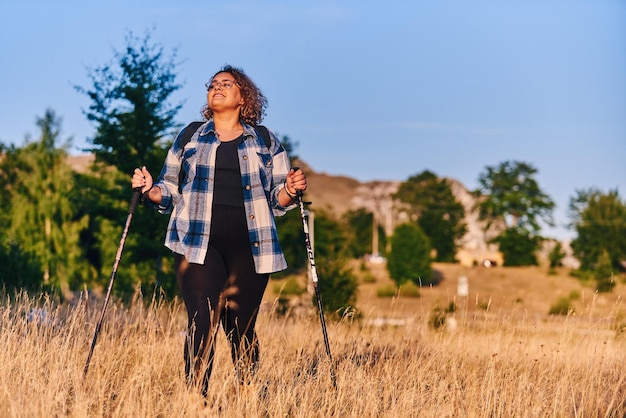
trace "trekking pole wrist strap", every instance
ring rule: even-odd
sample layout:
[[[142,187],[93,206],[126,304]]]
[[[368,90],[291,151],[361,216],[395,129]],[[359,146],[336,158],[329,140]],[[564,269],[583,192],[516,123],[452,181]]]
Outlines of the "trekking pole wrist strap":
[[[292,194],[289,190],[286,183],[286,181],[285,179],[284,185],[284,189],[288,197],[289,197],[293,200],[296,199],[297,195],[296,194]]]

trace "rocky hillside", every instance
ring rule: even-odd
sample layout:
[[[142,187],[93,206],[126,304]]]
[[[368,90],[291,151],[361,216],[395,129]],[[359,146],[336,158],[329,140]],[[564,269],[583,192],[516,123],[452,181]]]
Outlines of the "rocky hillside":
[[[407,217],[398,203],[390,197],[397,191],[402,181],[374,181],[362,183],[352,178],[343,176],[336,176],[316,172],[305,163],[301,161],[297,164],[306,170],[309,187],[306,193],[306,199],[313,202],[312,209],[321,208],[339,215],[351,210],[363,208],[375,214],[378,222],[389,237],[398,224],[407,221]],[[479,220],[477,212],[473,210],[475,199],[462,183],[455,179],[448,178],[454,197],[465,207],[467,232],[461,240],[457,258],[462,265],[470,266],[488,260],[494,261],[497,265],[501,265],[503,261],[502,255],[497,251],[497,247],[487,242],[493,237],[484,233],[482,224]],[[565,266],[571,268],[577,268],[580,263],[573,257],[569,242],[561,242],[563,248],[567,255],[563,261]],[[539,261],[544,263],[547,259],[547,255],[556,243],[547,241],[539,254]]]
[[[407,217],[398,203],[390,197],[397,191],[402,181],[374,181],[362,183],[352,178],[343,176],[335,176],[316,172],[304,162],[297,162],[306,172],[309,186],[305,198],[313,202],[312,209],[321,208],[339,215],[351,210],[363,208],[375,214],[379,223],[384,229],[387,235],[391,235],[395,227],[400,223],[407,221]],[[462,264],[471,265],[476,262],[481,263],[484,259],[494,260],[497,264],[502,264],[502,258],[493,245],[487,244],[487,239],[478,220],[478,216],[473,209],[475,199],[459,181],[453,179],[449,179],[453,193],[458,201],[465,207],[468,232],[462,239],[461,244],[462,249],[458,252],[457,257]]]

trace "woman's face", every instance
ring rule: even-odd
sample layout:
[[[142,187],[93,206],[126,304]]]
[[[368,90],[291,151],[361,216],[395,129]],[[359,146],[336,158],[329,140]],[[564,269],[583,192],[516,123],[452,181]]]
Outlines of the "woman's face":
[[[211,82],[207,86],[207,98],[208,106],[215,112],[234,110],[238,111],[240,106],[242,106],[244,102],[239,85],[237,84],[233,75],[227,72],[222,72],[215,75]]]

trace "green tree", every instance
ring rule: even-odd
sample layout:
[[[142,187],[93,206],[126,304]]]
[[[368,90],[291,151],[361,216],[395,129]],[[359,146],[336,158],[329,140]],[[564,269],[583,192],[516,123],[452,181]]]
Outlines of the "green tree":
[[[19,163],[15,158],[8,158],[16,152],[14,145],[6,146],[0,142],[0,225],[9,225],[11,217],[11,209],[12,211],[11,197],[14,192],[13,184],[16,184],[18,171]],[[0,228],[0,241],[6,241],[6,228]]]
[[[465,214],[464,207],[457,201],[452,192],[450,185],[446,179],[440,179],[433,173],[427,170],[419,174],[411,177],[401,185],[394,197],[407,204],[410,212],[417,220],[419,226],[429,238],[432,246],[436,251],[436,261],[449,262],[455,261],[456,243],[467,231],[464,221]]]
[[[610,293],[615,286],[614,272],[610,257],[607,250],[603,250],[598,259],[596,265],[595,273],[596,287],[597,292]]]
[[[555,240],[554,245],[548,256],[549,263],[549,267],[553,269],[562,266],[562,261],[566,254],[563,250],[561,243]]]
[[[519,227],[510,227],[492,241],[498,244],[500,250],[504,256],[504,266],[516,266],[537,265],[537,260],[535,253],[539,248],[541,242],[541,238],[533,234],[527,230],[518,226]]]
[[[285,135],[281,136],[280,137],[278,133],[274,133],[279,139],[285,150],[289,156],[292,165],[297,161],[298,157],[295,152],[295,151],[300,144],[296,141],[292,140],[289,136]]]
[[[364,256],[373,252],[373,214],[362,208],[355,210],[351,210],[345,213],[342,220],[347,225],[348,239],[347,247],[349,255],[354,258],[359,258]],[[383,228],[379,224],[378,229],[379,248],[383,254],[386,242],[386,236]]]
[[[300,210],[297,208],[288,212],[283,216],[275,218],[276,222],[279,239],[282,248],[288,265],[288,270],[274,275],[276,278],[305,268],[307,264],[307,254],[305,248],[305,241]]]
[[[176,82],[176,51],[168,58],[162,46],[152,44],[149,32],[142,40],[130,33],[126,36],[126,46],[124,51],[114,51],[114,57],[111,62],[100,67],[89,70],[88,75],[93,85],[90,90],[76,85],[77,91],[87,95],[91,101],[88,111],[84,111],[86,118],[96,126],[96,135],[88,141],[94,146],[87,150],[94,153],[97,161],[116,168],[121,172],[130,176],[139,163],[150,167],[159,168],[163,161],[176,127],[175,118],[182,105],[170,105],[169,100],[172,94],[182,86]]]
[[[505,225],[505,230],[493,240],[499,244],[505,260],[505,265],[529,265],[536,264],[535,252],[542,239],[539,233],[540,229],[539,220],[549,225],[554,225],[552,214],[554,203],[540,188],[535,178],[537,171],[531,164],[515,161],[506,161],[496,166],[488,166],[479,176],[479,188],[473,192],[478,202],[476,206],[481,220],[485,221],[485,229],[489,230],[495,225]]]
[[[278,232],[279,240],[289,267],[285,272],[281,272],[273,275],[275,277],[280,277],[295,271],[305,268],[307,264],[307,255],[304,249],[304,235],[300,209],[296,208],[275,219]],[[293,166],[297,158],[295,151],[298,144],[285,135],[280,138],[281,143],[290,157],[290,161]]]
[[[531,164],[515,161],[506,161],[496,166],[487,166],[484,172],[479,175],[479,188],[473,193],[478,199],[479,218],[486,221],[488,227],[495,222],[500,222],[513,227],[522,227],[532,232],[538,232],[540,228],[538,220],[542,220],[549,225],[553,225],[552,212],[554,208],[554,202],[540,188],[534,177],[538,172]]]
[[[314,253],[317,271],[319,278],[319,286],[325,310],[342,315],[347,308],[354,308],[358,286],[358,282],[348,265],[349,258],[347,250],[347,234],[344,226],[330,215],[323,211],[316,211],[314,218]]]
[[[356,310],[355,306],[357,295],[358,285],[358,281],[345,262],[345,260],[337,259],[326,259],[318,260],[316,257],[317,269],[319,277],[319,286],[325,312],[332,313],[337,318],[342,317],[346,312]]]
[[[577,236],[571,244],[574,254],[581,262],[580,270],[594,270],[598,261],[605,251],[608,256],[612,267],[616,271],[622,268],[622,263],[626,258],[626,202],[621,200],[617,190],[604,193],[596,189],[577,190],[575,196],[570,199],[570,217],[573,226],[577,232]]]
[[[27,291],[38,291],[41,287],[42,269],[37,260],[30,254],[24,252],[16,242],[10,242],[8,243],[0,243],[0,289],[9,293],[22,290]]]
[[[67,151],[70,140],[58,147],[57,143],[61,132],[61,121],[52,110],[47,110],[43,118],[36,119],[41,132],[39,140],[35,142],[27,142],[23,148],[12,147],[6,151],[0,170],[4,194],[8,199],[2,208],[8,210],[6,217],[7,223],[3,233],[6,242],[11,253],[18,253],[34,258],[36,264],[40,266],[42,275],[39,284],[47,287],[60,289],[65,292],[89,278],[91,271],[84,259],[82,249],[79,242],[80,231],[87,226],[88,218],[75,212],[76,203],[73,199],[74,194],[75,176],[73,171],[67,163]]]
[[[166,56],[163,46],[152,44],[149,32],[142,40],[130,33],[126,36],[126,48],[122,51],[114,51],[114,56],[110,63],[88,71],[92,86],[89,90],[76,85],[77,91],[88,96],[92,103],[84,114],[96,127],[95,137],[88,139],[92,146],[89,150],[96,156],[96,173],[111,180],[104,182],[92,181],[90,191],[93,197],[99,199],[90,210],[98,225],[92,225],[92,232],[82,237],[95,249],[100,241],[102,277],[107,277],[126,217],[130,195],[130,178],[135,168],[145,164],[156,178],[160,169],[177,127],[174,118],[182,105],[170,105],[170,96],[181,87],[176,81],[176,52]],[[169,294],[174,292],[176,284],[167,270],[169,254],[162,245],[168,218],[150,210],[137,210],[125,247],[125,267],[119,270],[116,290],[126,294],[138,285],[153,282],[160,283]]]
[[[391,277],[395,282],[399,286],[407,282],[411,281],[420,286],[431,284],[432,275],[431,260],[431,248],[430,241],[427,235],[423,232],[419,226],[413,223],[405,223],[397,226],[391,238],[391,251],[388,257],[387,264],[387,268]]]

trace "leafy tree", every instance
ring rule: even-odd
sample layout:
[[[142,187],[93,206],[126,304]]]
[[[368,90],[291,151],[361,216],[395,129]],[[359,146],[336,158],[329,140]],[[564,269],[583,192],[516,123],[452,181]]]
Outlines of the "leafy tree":
[[[89,277],[90,269],[84,258],[79,242],[80,231],[87,226],[88,218],[76,213],[73,195],[75,180],[74,173],[67,163],[67,150],[70,140],[57,149],[57,143],[61,130],[61,121],[52,110],[47,110],[43,118],[37,118],[37,124],[41,131],[40,139],[36,142],[31,142],[20,148],[11,147],[7,150],[0,169],[4,194],[10,203],[2,206],[8,211],[6,215],[7,225],[3,232],[10,254],[20,254],[31,260],[27,264],[40,266],[42,274],[37,284],[30,282],[29,287],[41,285],[68,291],[72,285],[83,283]]]
[[[391,239],[391,251],[388,257],[387,264],[387,268],[392,279],[400,286],[405,283],[411,281],[420,286],[430,284],[432,276],[431,259],[430,255],[431,249],[430,241],[427,235],[423,232],[419,226],[413,223],[404,223],[397,226]]]
[[[0,243],[0,288],[8,293],[21,290],[30,291],[36,291],[40,289],[42,284],[41,280],[43,272],[39,263],[31,254],[24,252],[16,242],[10,242],[8,243]]]
[[[500,251],[504,254],[504,266],[514,266],[537,265],[537,260],[535,253],[539,248],[541,241],[540,237],[534,235],[527,230],[518,226],[508,228],[500,235],[493,240],[495,242],[499,244]]]
[[[345,228],[336,220],[324,211],[316,211],[314,219],[315,226],[314,245],[314,252],[317,271],[319,278],[319,286],[325,310],[329,312],[335,312],[341,315],[347,309],[354,306],[358,284],[357,279],[348,267],[347,238]]]
[[[426,170],[419,174],[411,177],[405,182],[401,184],[398,191],[394,197],[408,204],[409,210],[422,230],[429,237],[431,244],[436,251],[436,260],[446,262],[450,262],[455,260],[457,240],[463,237],[467,230],[464,221],[465,212],[463,207],[455,198],[447,180],[438,178],[434,173]]]
[[[292,166],[298,158],[295,151],[299,144],[298,142],[293,140],[287,135],[280,136],[276,132],[275,134],[279,139],[285,150],[289,156]]]
[[[534,254],[542,238],[537,234],[540,230],[539,220],[553,226],[552,212],[555,205],[548,195],[543,193],[534,177],[537,171],[531,164],[515,161],[506,161],[496,166],[488,166],[479,177],[479,187],[474,193],[478,200],[477,207],[480,219],[486,222],[485,230],[489,230],[495,225],[505,225],[505,230],[497,237],[493,241],[500,244],[500,251],[504,254],[505,265],[531,265],[536,264],[536,258]]]
[[[347,248],[348,235],[344,226],[324,211],[318,211],[310,215],[313,224],[309,231],[313,242],[316,267],[319,278],[319,286],[325,311],[335,313],[340,316],[349,308],[354,306],[358,284],[356,278],[347,266],[349,255]],[[305,269],[308,265],[308,256],[306,252],[301,214],[299,209],[295,209],[276,219],[279,237],[289,268],[285,273],[273,275],[279,277],[299,269]]]
[[[91,70],[88,75],[93,85],[90,91],[76,85],[77,91],[87,95],[91,101],[88,111],[84,111],[86,118],[96,126],[96,135],[89,140],[93,147],[87,150],[94,153],[97,161],[116,168],[121,172],[130,176],[139,163],[156,168],[161,166],[176,126],[175,117],[182,105],[170,106],[169,97],[182,86],[176,82],[176,72],[175,51],[167,58],[162,46],[151,44],[150,33],[141,40],[130,32],[126,38],[126,47],[124,51],[115,51],[112,62]]]
[[[623,268],[621,262],[626,260],[626,202],[620,199],[617,189],[606,194],[596,189],[576,190],[576,196],[570,199],[570,217],[572,221],[572,226],[577,230],[577,238],[573,240],[572,247],[574,254],[581,262],[580,270],[593,270],[601,256],[606,252],[609,258],[611,267],[616,270]]]
[[[551,269],[562,266],[562,261],[566,254],[563,250],[561,243],[555,240],[554,246],[548,255],[549,265]]]
[[[295,271],[306,267],[307,263],[307,255],[304,249],[304,235],[300,209],[296,208],[275,219],[278,232],[279,240],[289,267],[285,272],[281,272],[273,275],[275,277],[280,277]],[[285,135],[280,138],[281,143],[290,157],[292,166],[297,158],[295,152],[298,144]]]
[[[283,273],[274,274],[275,277],[279,277],[297,270],[305,268],[307,264],[307,254],[305,248],[305,241],[300,210],[297,208],[288,212],[283,216],[275,218],[276,222],[279,239],[282,248],[288,265],[288,270]]]
[[[610,293],[615,286],[614,272],[610,257],[607,250],[603,250],[598,259],[596,265],[595,274],[596,284],[596,291],[606,293]]]
[[[167,57],[162,46],[152,44],[149,32],[142,40],[129,33],[126,39],[126,48],[122,51],[114,51],[112,62],[88,71],[93,86],[89,89],[77,86],[77,91],[88,96],[92,102],[84,115],[96,126],[95,136],[88,141],[93,145],[88,151],[94,152],[97,172],[111,181],[103,182],[91,181],[91,197],[99,199],[89,210],[97,224],[83,237],[94,251],[100,242],[100,265],[105,269],[100,273],[105,277],[111,264],[126,217],[130,195],[130,177],[137,166],[146,165],[156,178],[161,167],[177,126],[174,118],[182,105],[170,105],[169,99],[173,93],[181,87],[176,81],[176,52]],[[151,210],[137,210],[125,248],[125,268],[119,270],[116,290],[126,294],[140,283],[159,282],[168,292],[174,292],[175,284],[166,270],[168,254],[162,245],[168,218]]]
[[[504,222],[507,226],[522,227],[532,232],[538,232],[540,228],[538,221],[542,220],[548,224],[553,226],[552,213],[555,204],[547,195],[542,192],[534,178],[538,171],[531,165],[526,163],[514,161],[506,161],[496,166],[488,166],[479,177],[479,188],[473,193],[478,199],[479,218],[487,222],[487,228],[495,222]]]
[[[325,311],[329,313],[334,313],[334,317],[341,317],[347,312],[356,309],[355,305],[358,287],[358,282],[356,278],[345,262],[345,260],[337,259],[332,260],[326,259],[319,261],[316,257],[317,269],[320,278],[318,283]]]
[[[348,238],[348,242],[347,247],[349,255],[354,258],[359,258],[364,256],[373,252],[372,246],[373,238],[373,214],[361,208],[356,210],[347,211],[342,220],[347,224]],[[379,224],[378,229],[379,248],[384,250],[386,239],[384,229]]]

